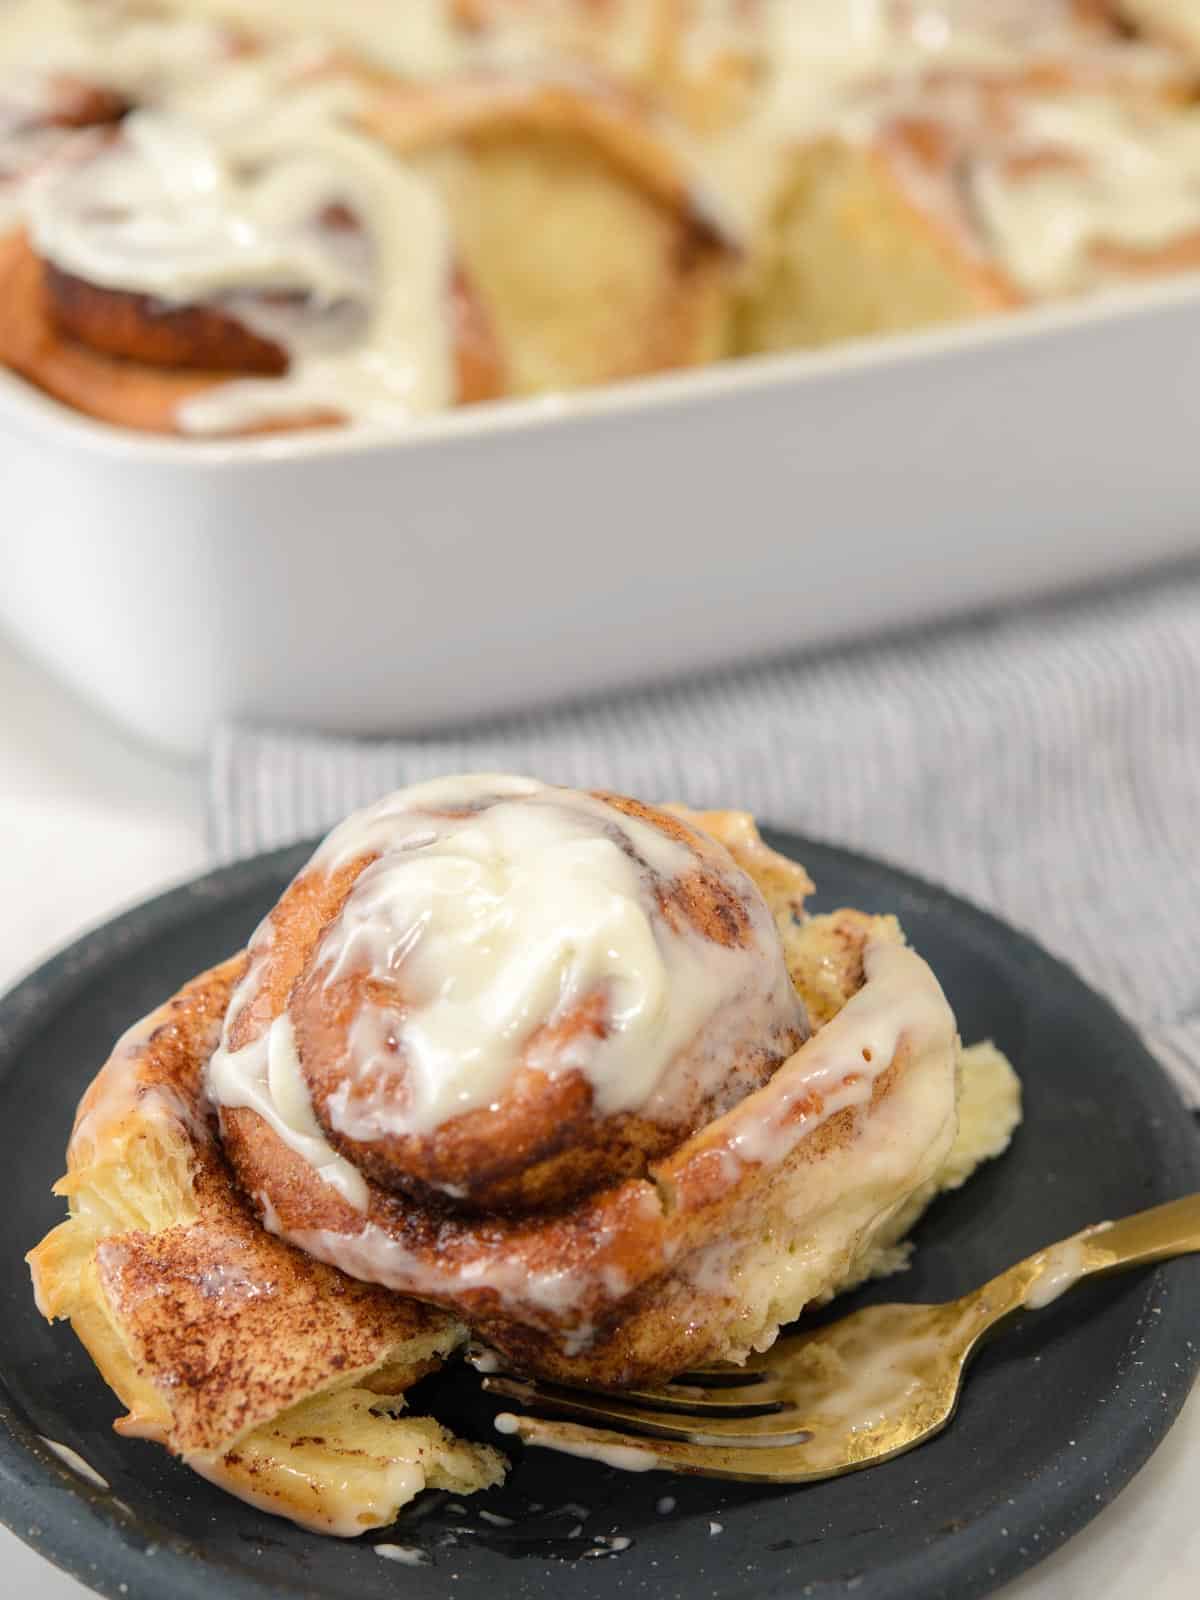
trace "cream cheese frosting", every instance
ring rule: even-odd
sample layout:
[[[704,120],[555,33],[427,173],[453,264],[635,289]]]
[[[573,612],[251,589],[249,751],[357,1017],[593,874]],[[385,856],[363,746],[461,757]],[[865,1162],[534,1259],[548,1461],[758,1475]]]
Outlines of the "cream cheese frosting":
[[[425,784],[395,794],[337,827],[317,852],[311,868],[328,872],[371,855],[313,959],[326,987],[354,972],[397,987],[404,1000],[361,1007],[349,1035],[351,1088],[330,1102],[332,1124],[352,1139],[428,1132],[463,1112],[488,1106],[505,1093],[519,1068],[583,1073],[600,1116],[626,1111],[670,1118],[678,1093],[694,1096],[697,1076],[719,1082],[727,1068],[720,1016],[736,1001],[741,1028],[748,1008],[761,1007],[763,1039],[770,1039],[780,1015],[796,1020],[802,1008],[790,990],[773,919],[752,883],[729,861],[729,877],[742,896],[751,929],[744,943],[724,944],[667,920],[658,885],[678,882],[697,866],[691,846],[594,795],[507,776],[477,775]],[[209,1091],[218,1105],[250,1105],[351,1199],[355,1188],[339,1158],[310,1142],[318,1132],[301,1078],[286,1011],[260,1041],[230,1052],[231,1025],[258,979],[252,966],[231,1006],[222,1047],[209,1067]],[[604,998],[604,1027],[583,1030],[564,1048],[539,1048],[539,1037],[594,996]],[[394,1063],[404,1063],[404,1093],[395,1093]],[[686,1052],[687,1083],[670,1070]]]

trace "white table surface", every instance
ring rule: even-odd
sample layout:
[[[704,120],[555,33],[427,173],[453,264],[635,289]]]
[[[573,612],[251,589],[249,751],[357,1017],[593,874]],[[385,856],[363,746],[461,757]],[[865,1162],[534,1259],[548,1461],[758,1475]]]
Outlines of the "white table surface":
[[[0,641],[0,902],[9,912],[0,922],[0,990],[80,932],[151,893],[194,874],[205,865],[203,774],[170,764],[130,744]],[[1195,1600],[1200,1590],[1200,1390],[1195,1392],[1167,1441],[1124,1494],[1075,1540],[1004,1591],[1007,1600]],[[79,1600],[87,1592],[0,1528],[0,1565],[6,1600]]]

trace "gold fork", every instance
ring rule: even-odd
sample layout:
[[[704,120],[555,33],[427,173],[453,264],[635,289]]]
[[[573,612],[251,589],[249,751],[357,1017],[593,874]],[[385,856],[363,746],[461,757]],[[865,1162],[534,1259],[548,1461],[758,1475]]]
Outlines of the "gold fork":
[[[484,1389],[561,1418],[501,1413],[495,1426],[525,1441],[633,1470],[656,1469],[730,1479],[802,1482],[835,1476],[892,1458],[942,1431],[954,1415],[966,1366],[986,1333],[1024,1309],[1038,1310],[1082,1279],[1200,1250],[1200,1194],[1194,1194],[1111,1223],[1098,1224],[1037,1252],[961,1298],[939,1305],[891,1304],[869,1307],[814,1332],[787,1336],[743,1366],[723,1366],[683,1375],[664,1387],[615,1391],[532,1382],[505,1374],[485,1378]]]

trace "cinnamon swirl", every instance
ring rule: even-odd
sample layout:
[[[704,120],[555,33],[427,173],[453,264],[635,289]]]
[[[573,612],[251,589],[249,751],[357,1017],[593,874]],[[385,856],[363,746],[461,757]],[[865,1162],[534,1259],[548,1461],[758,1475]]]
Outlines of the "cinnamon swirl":
[[[690,819],[623,800],[484,776],[407,790],[336,829],[257,934],[206,1078],[232,1168],[270,1227],[308,1252],[357,1276],[446,1307],[525,1370],[620,1383],[663,1376],[708,1359],[741,1357],[850,1267],[890,1211],[936,1172],[954,1137],[957,1049],[953,1018],[932,976],[889,921],[847,913],[835,926],[844,957],[837,1011],[814,1036],[802,996],[807,944],[825,925],[800,922],[808,878],[765,848],[743,816]],[[714,1247],[728,1268],[721,1279],[710,1269]],[[804,1237],[803,1270],[792,1259],[797,1238]],[[834,1217],[819,1247],[812,1231]]]

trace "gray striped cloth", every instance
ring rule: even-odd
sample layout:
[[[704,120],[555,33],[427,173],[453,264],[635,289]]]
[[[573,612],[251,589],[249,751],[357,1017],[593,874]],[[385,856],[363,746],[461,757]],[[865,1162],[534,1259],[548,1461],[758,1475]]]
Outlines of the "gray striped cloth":
[[[648,798],[744,808],[771,822],[868,851],[943,883],[1030,931],[1108,995],[1135,1022],[1194,1108],[1200,1106],[1200,906],[1197,835],[1200,824],[1200,566],[1190,565],[1133,586],[711,679],[438,737],[366,742],[234,726],[217,733],[211,769],[214,852],[224,861],[319,833],[351,809],[403,784],[455,770],[517,771],[572,785],[602,785]]]

